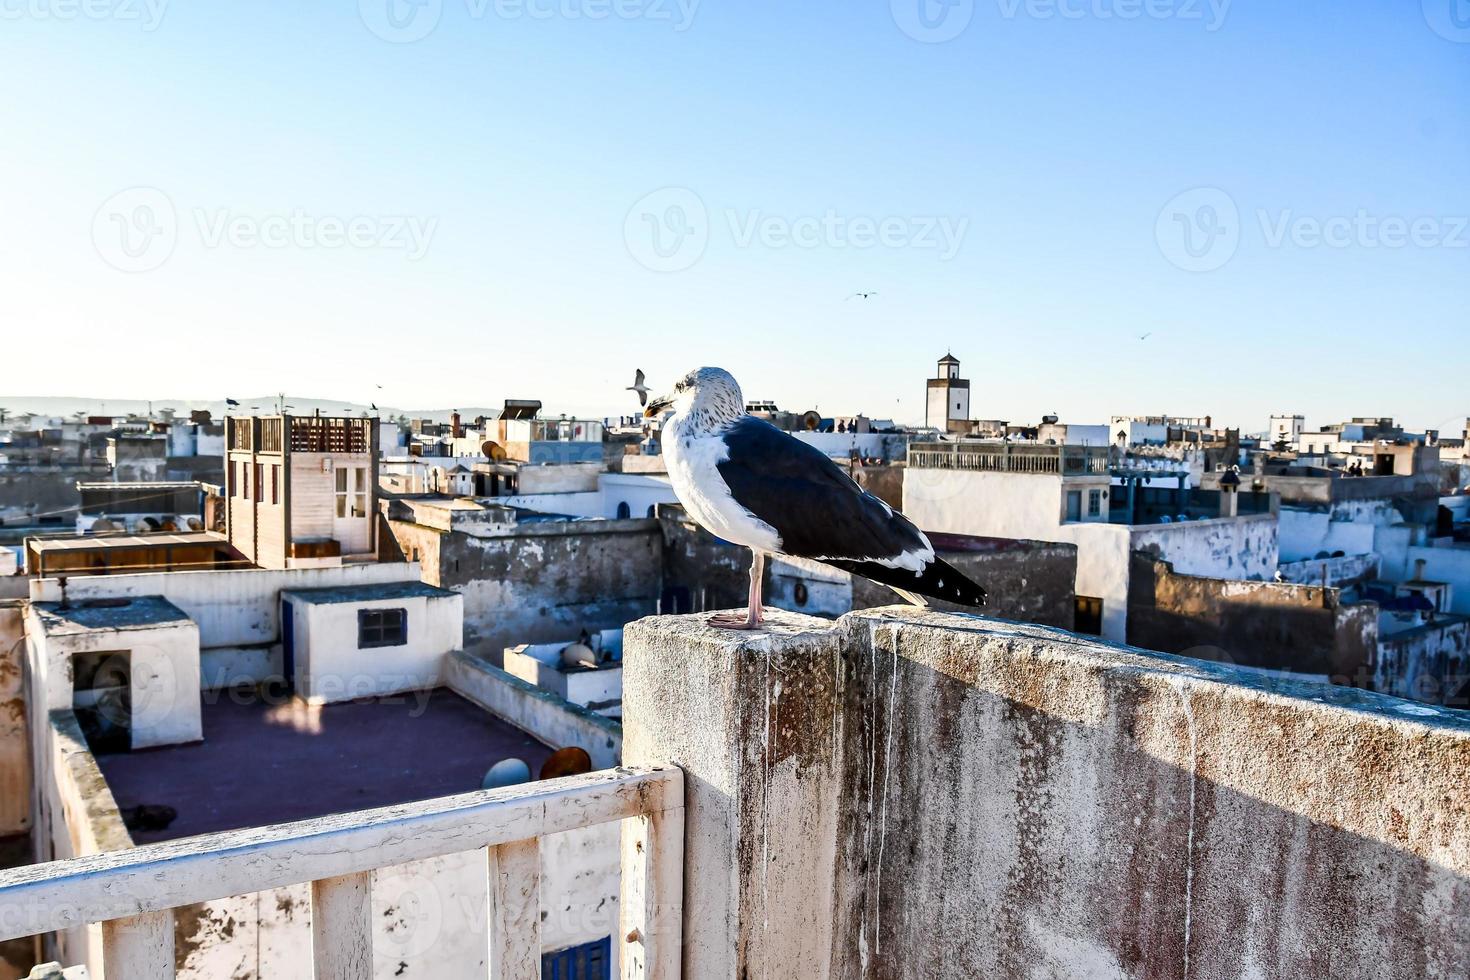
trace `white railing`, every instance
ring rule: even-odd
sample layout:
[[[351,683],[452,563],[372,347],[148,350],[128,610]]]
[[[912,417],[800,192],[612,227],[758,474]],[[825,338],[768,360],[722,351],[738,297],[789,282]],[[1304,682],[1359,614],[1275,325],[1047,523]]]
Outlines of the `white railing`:
[[[407,862],[485,849],[489,887],[489,977],[504,980],[540,977],[540,837],[621,820],[623,864],[619,934],[623,978],[674,980],[679,976],[682,939],[683,774],[676,766],[608,769],[579,776],[256,828],[199,836],[0,872],[0,941],[101,922],[105,980],[160,980],[175,977],[174,908],[310,881],[314,976],[320,980],[372,980],[371,872]]]
[[[1105,447],[1063,446],[999,443],[955,443],[914,443],[908,449],[907,466],[914,468],[1072,475],[1105,475],[1109,473],[1109,450]]]

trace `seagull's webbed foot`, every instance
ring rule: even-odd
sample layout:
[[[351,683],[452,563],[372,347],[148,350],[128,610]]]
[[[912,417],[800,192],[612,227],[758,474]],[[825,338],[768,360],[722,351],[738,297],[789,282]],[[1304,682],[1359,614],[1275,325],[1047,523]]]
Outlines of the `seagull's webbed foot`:
[[[745,613],[729,612],[716,614],[707,620],[708,625],[718,628],[734,630],[753,630],[759,628],[763,621],[759,609]]]

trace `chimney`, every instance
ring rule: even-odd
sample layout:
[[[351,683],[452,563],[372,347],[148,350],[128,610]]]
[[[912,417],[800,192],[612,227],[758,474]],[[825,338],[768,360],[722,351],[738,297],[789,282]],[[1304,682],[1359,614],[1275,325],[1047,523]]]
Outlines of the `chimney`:
[[[1240,476],[1233,468],[1220,475],[1219,484],[1219,516],[1223,518],[1232,518],[1238,516],[1238,490],[1240,483]]]
[[[461,424],[461,417],[457,410],[451,413],[451,434],[453,438],[462,438],[464,433]]]

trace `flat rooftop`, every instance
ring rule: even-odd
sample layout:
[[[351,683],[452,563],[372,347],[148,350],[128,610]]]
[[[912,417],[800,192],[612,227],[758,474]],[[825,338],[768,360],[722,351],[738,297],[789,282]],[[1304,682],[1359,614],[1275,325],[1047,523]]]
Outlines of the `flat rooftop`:
[[[123,599],[82,600],[65,605],[55,602],[32,603],[46,636],[74,635],[97,630],[134,630],[166,627],[189,622],[188,616],[161,596],[142,596]]]
[[[33,552],[50,554],[65,552],[166,547],[184,545],[227,545],[228,541],[223,535],[207,531],[134,535],[72,536],[50,538],[30,538],[27,543]]]
[[[416,597],[435,598],[447,598],[458,594],[452,591],[440,588],[418,581],[404,581],[303,589],[284,590],[282,594],[291,596],[312,604],[324,604],[347,603],[377,600],[390,600]]]
[[[166,830],[132,830],[133,841],[140,844],[420,800],[479,789],[487,769],[504,758],[522,758],[536,774],[553,749],[445,688],[315,707],[294,700],[272,705],[240,690],[207,694],[202,716],[203,742],[95,757],[120,809],[144,805],[167,805],[178,813]]]

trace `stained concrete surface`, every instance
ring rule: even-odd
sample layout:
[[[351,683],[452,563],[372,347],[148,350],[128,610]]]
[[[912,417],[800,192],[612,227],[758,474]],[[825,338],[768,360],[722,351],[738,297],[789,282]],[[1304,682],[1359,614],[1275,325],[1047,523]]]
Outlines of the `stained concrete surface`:
[[[254,693],[219,692],[204,705],[202,743],[96,757],[121,810],[140,805],[173,806],[178,816],[165,830],[132,832],[138,844],[419,800],[479,789],[487,768],[511,756],[527,761],[534,775],[552,749],[448,690],[442,689],[315,707],[294,700],[281,704],[265,704]]]
[[[686,770],[685,975],[709,980],[758,976],[1096,978],[1461,980],[1470,973],[1470,726],[1461,714],[1345,688],[1263,677],[1223,665],[1145,653],[1052,630],[985,619],[890,608],[850,614],[835,623],[777,612],[766,631],[742,635],[709,629],[698,616],[645,619],[625,634],[625,762],[674,762]]]

